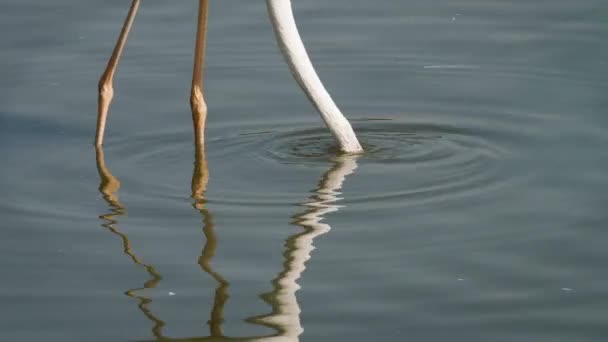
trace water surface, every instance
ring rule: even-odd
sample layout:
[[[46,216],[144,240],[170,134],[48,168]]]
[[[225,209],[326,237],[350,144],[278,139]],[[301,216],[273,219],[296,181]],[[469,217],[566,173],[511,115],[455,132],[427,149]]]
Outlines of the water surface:
[[[298,1],[295,6],[302,34],[327,88],[350,118],[368,152],[360,157],[339,157],[318,116],[295,85],[275,46],[263,1],[212,1],[205,91],[209,103],[208,138],[205,154],[193,150],[188,100],[195,22],[196,1],[144,1],[117,74],[104,151],[92,148],[96,110],[96,85],[128,7],[126,2],[7,0],[0,7],[0,82],[1,228],[0,339],[16,341],[106,341],[213,340],[366,341],[379,337],[391,341],[604,341],[608,333],[607,217],[608,110],[608,8],[603,1],[401,1]]]

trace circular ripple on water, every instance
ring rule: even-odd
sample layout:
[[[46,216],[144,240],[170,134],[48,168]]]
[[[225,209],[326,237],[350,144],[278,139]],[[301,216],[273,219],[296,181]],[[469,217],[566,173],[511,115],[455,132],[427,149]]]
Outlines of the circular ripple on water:
[[[365,152],[360,158],[367,161],[377,163],[405,164],[418,167],[423,164],[434,163],[452,163],[463,158],[468,159],[486,158],[490,159],[497,158],[501,151],[497,146],[492,145],[472,131],[453,127],[425,124],[417,124],[377,123],[369,122],[356,128],[357,133]],[[269,159],[283,163],[305,163],[326,162],[332,160],[339,152],[333,139],[324,128],[272,133],[272,137],[266,139],[261,148],[253,152],[265,155]]]
[[[425,123],[401,123],[393,121],[357,121],[354,126],[365,151],[362,155],[340,157],[357,159],[358,168],[354,175],[350,176],[346,185],[349,189],[348,202],[384,206],[393,204],[418,203],[483,192],[493,187],[509,183],[508,174],[499,172],[508,152],[496,142],[497,133],[486,130]],[[209,137],[206,146],[211,168],[223,173],[221,177],[234,178],[234,189],[223,187],[221,197],[216,196],[212,201],[245,204],[251,202],[269,205],[290,203],[291,197],[272,177],[283,172],[288,174],[303,166],[313,166],[328,169],[336,165],[339,152],[332,137],[324,127],[311,128],[276,125],[270,129],[248,125],[246,133]],[[141,167],[150,162],[156,163],[179,162],[187,159],[185,150],[191,149],[191,137],[189,131],[153,136],[155,142],[164,141],[159,148],[150,149],[146,136],[138,137],[120,152],[127,159],[137,163]],[[254,189],[236,168],[243,168],[243,164],[256,179],[258,187]],[[261,194],[254,190],[263,186],[266,191]],[[222,129],[226,132],[232,129]]]
[[[508,175],[499,171],[509,152],[489,137],[498,138],[496,132],[444,125],[421,123],[399,123],[392,121],[362,121],[355,124],[356,131],[366,152],[361,155],[341,158],[355,158],[359,166],[356,177],[361,181],[349,180],[349,188],[353,189],[353,183],[357,185],[355,191],[349,191],[348,201],[352,203],[363,202],[370,204],[385,205],[389,202],[398,203],[405,201],[416,203],[487,191],[493,187],[509,183]],[[227,158],[241,158],[243,153],[256,158],[258,163],[271,167],[278,164],[290,167],[316,165],[328,167],[336,163],[339,152],[332,137],[324,127],[295,129],[275,127],[273,131],[262,131],[230,137],[219,138],[208,143],[208,150]]]

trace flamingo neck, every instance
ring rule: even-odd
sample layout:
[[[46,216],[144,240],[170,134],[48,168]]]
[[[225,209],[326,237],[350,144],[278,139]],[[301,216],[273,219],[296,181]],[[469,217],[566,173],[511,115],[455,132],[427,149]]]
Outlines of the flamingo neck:
[[[341,150],[348,153],[355,153],[363,151],[349,122],[341,112],[321,82],[312,64],[299,34],[295,20],[290,0],[266,0],[270,19],[281,51],[295,79],[319,112],[323,120],[337,141]]]

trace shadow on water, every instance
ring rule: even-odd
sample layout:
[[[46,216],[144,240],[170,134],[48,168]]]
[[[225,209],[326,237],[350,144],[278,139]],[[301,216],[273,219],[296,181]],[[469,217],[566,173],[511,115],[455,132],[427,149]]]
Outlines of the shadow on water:
[[[339,200],[340,191],[347,176],[353,173],[357,167],[358,155],[341,155],[333,158],[331,167],[323,174],[312,194],[307,200],[300,204],[304,209],[292,217],[292,224],[299,226],[304,230],[291,236],[286,240],[283,256],[283,268],[272,281],[272,290],[260,296],[272,309],[271,313],[247,318],[247,322],[271,328],[276,332],[270,335],[246,337],[230,337],[224,334],[223,329],[224,308],[229,297],[228,291],[230,284],[211,264],[218,246],[213,215],[206,205],[205,194],[209,178],[207,162],[204,147],[196,147],[195,162],[192,179],[192,189],[193,207],[201,213],[203,220],[203,230],[206,240],[200,255],[198,262],[202,270],[211,276],[217,283],[209,322],[209,336],[174,338],[165,336],[163,330],[166,325],[159,315],[150,309],[151,299],[138,293],[138,291],[156,287],[163,278],[153,266],[145,263],[133,252],[128,236],[117,228],[118,218],[126,213],[126,209],[119,199],[117,193],[120,187],[120,182],[110,171],[105,163],[103,149],[97,148],[96,160],[100,178],[100,191],[109,208],[109,213],[99,216],[104,221],[102,226],[120,238],[123,244],[123,251],[134,263],[143,267],[149,275],[149,280],[140,288],[129,289],[125,294],[139,301],[138,307],[145,317],[153,323],[152,333],[157,341],[297,341],[304,330],[300,321],[300,308],[295,294],[299,287],[297,282],[306,268],[305,263],[310,259],[315,238],[328,232],[331,228],[329,224],[322,222],[324,216],[339,209],[335,202]]]

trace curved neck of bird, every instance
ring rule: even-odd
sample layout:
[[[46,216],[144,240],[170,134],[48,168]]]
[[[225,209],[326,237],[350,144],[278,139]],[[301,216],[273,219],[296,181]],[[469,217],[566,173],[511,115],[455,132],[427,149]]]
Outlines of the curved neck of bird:
[[[337,141],[341,150],[350,153],[362,152],[362,149],[350,124],[341,112],[322,83],[313,66],[300,36],[295,20],[290,0],[266,0],[270,19],[279,47],[290,68],[292,74],[309,99],[320,113],[323,120]]]

